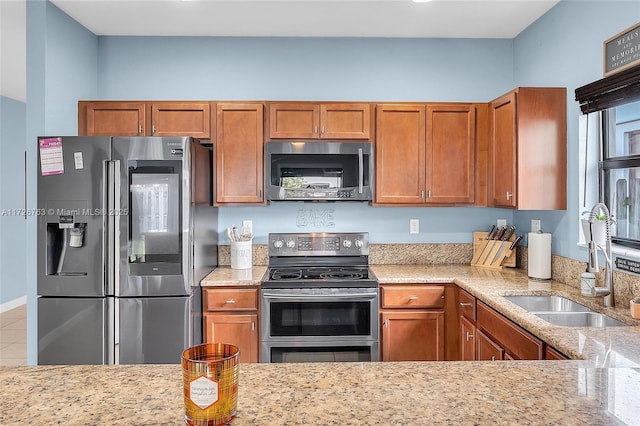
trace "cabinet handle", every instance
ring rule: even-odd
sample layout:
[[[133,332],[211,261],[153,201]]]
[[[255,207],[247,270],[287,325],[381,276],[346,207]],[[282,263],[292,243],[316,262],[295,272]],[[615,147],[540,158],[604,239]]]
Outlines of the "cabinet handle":
[[[431,198],[431,190],[428,190],[427,196],[429,197],[427,198]]]
[[[472,303],[470,303],[460,302],[459,305],[463,307],[468,306],[472,306]]]
[[[386,328],[388,328],[388,320],[384,320],[383,322],[383,326]]]
[[[229,299],[231,300],[228,300],[224,303],[229,304],[234,304],[237,302],[233,299]]]
[[[156,128],[155,124],[152,124],[152,134],[155,134],[156,132]]]
[[[325,132],[325,126],[323,126],[325,125],[321,126],[321,134],[324,134]]]
[[[492,355],[491,360],[491,361],[495,361],[496,360],[494,355],[493,357]]]
[[[509,200],[512,198],[510,197],[514,197],[512,196],[514,195],[509,192],[507,192],[506,195],[506,199]]]
[[[467,330],[466,335],[466,341],[472,340],[471,339],[475,336],[472,334],[470,334]]]
[[[425,192],[423,191],[421,191],[421,199],[424,199],[425,197]]]
[[[138,129],[138,133],[139,135],[142,134],[142,124],[139,123]]]
[[[255,331],[255,322],[252,321],[251,326],[251,330],[254,331]]]
[[[316,125],[315,124],[313,133],[317,134],[318,132],[318,126]]]
[[[419,298],[418,296],[412,295],[413,296],[409,296],[409,300],[418,300]]]

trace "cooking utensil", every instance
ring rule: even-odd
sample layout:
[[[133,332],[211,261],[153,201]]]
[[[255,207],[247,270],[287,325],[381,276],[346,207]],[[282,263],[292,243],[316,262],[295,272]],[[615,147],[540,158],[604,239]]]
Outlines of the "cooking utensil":
[[[478,264],[485,264],[487,261],[487,259],[492,259],[495,254],[495,250],[497,250],[497,244],[499,244],[499,239],[503,236],[506,229],[505,227],[500,227],[494,235],[492,239],[486,249],[480,257]],[[493,251],[493,255],[492,254]]]

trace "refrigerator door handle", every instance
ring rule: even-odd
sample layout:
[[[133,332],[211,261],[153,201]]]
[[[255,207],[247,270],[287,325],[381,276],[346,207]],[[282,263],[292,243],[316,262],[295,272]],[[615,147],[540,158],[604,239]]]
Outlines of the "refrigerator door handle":
[[[119,304],[117,298],[110,297],[108,300],[109,308],[108,310],[110,314],[108,320],[108,364],[112,365],[115,364],[119,364],[120,352],[119,330],[120,326],[119,321],[120,315]]]
[[[112,205],[113,195],[112,185],[113,173],[113,161],[104,161],[103,166],[103,195],[102,208],[105,210],[102,212],[102,219],[103,225],[102,232],[104,252],[103,259],[104,282],[106,286],[105,290],[108,297],[114,295],[114,282],[113,284],[114,274],[113,255],[115,244],[112,233],[113,227],[110,216],[106,214]]]
[[[109,162],[111,165],[108,184],[109,198],[106,214],[109,225],[109,239],[110,245],[108,253],[110,277],[109,284],[109,295],[120,296],[120,290],[120,230],[121,198],[121,181],[120,172],[121,164],[120,160],[114,160]]]

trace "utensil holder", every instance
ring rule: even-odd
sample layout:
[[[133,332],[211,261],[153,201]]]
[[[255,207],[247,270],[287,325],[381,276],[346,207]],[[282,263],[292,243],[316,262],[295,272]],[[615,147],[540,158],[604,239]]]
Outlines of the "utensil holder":
[[[504,267],[516,267],[516,250],[510,250],[506,244],[504,250],[500,250],[503,246],[501,243],[512,243],[516,238],[514,234],[508,241],[488,240],[485,239],[489,232],[473,232],[473,249],[474,255],[471,264],[473,266],[477,266],[500,269]],[[500,256],[496,257],[500,252]]]
[[[252,241],[232,241],[230,250],[231,252],[231,269],[247,269],[252,268]]]

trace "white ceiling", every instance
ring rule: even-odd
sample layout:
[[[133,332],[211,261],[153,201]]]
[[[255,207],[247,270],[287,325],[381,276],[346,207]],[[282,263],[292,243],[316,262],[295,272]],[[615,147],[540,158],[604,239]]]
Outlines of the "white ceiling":
[[[58,7],[97,35],[184,36],[279,36],[302,37],[400,37],[453,38],[513,38],[556,4],[560,0],[434,0],[429,3],[414,3],[410,0],[193,0],[50,0]]]

